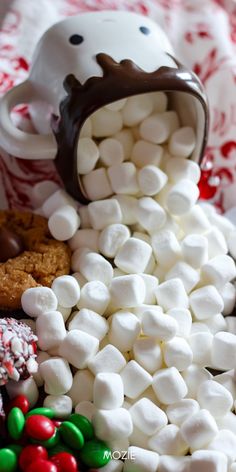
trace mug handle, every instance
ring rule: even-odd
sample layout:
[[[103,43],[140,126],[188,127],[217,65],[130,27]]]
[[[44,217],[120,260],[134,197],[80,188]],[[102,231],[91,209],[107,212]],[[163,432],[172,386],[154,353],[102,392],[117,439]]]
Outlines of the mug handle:
[[[22,103],[30,103],[34,94],[33,85],[27,80],[11,89],[0,99],[0,146],[6,151],[16,157],[32,160],[41,159],[55,159],[57,148],[56,141],[53,134],[44,135],[36,134],[31,134],[20,130],[14,126],[10,114],[13,107]]]

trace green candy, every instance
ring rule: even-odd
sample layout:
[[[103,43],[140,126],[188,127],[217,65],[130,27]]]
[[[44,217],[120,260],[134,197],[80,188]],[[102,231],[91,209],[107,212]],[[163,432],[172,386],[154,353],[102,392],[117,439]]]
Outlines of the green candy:
[[[7,448],[14,452],[17,456],[18,458],[23,449],[23,447],[17,444],[11,444],[7,446]]]
[[[28,412],[25,416],[26,419],[31,416],[34,415],[39,415],[46,416],[46,417],[51,419],[54,418],[55,414],[53,410],[49,408],[44,407],[40,407],[38,408],[32,409],[32,410]]]
[[[17,457],[15,453],[11,450],[7,448],[2,448],[4,449],[0,449],[0,472],[15,472],[17,468]]]
[[[80,450],[84,445],[84,438],[82,432],[72,423],[68,421],[65,421],[61,424],[60,429],[60,433],[62,437],[64,442],[73,449],[75,449]]]
[[[31,437],[31,442],[34,444],[38,444],[46,448],[46,449],[50,449],[56,446],[59,442],[60,438],[60,434],[58,429],[57,428],[53,436],[47,440],[46,441],[42,441],[36,440],[32,438]]]
[[[72,455],[74,455],[74,453],[72,449],[71,449],[66,445],[61,442],[60,442],[54,447],[49,449],[48,452],[49,457],[53,456],[54,455],[62,452],[66,452]]]
[[[81,450],[79,454],[79,458],[84,464],[90,468],[99,468],[105,466],[111,459],[111,451],[104,442],[97,439],[93,439],[85,443],[84,447]]]
[[[12,408],[8,415],[7,421],[7,425],[8,431],[12,439],[17,440],[19,440],[22,436],[25,424],[25,418],[23,413],[20,408],[16,407],[15,407],[13,408]]]
[[[94,429],[92,423],[84,416],[79,414],[73,413],[68,419],[68,421],[74,424],[82,433],[84,437],[85,441],[92,439],[94,436]]]

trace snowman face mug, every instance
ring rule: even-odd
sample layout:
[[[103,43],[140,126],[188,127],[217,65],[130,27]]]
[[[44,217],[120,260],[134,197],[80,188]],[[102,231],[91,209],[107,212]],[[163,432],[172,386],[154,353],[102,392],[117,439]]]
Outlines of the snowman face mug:
[[[196,132],[197,142],[191,158],[197,161],[202,157],[206,140],[208,124],[207,101],[202,85],[195,75],[176,61],[172,48],[164,32],[152,20],[137,14],[121,11],[104,11],[83,14],[63,20],[50,28],[43,36],[38,44],[34,54],[28,79],[9,91],[0,102],[0,142],[3,149],[17,157],[27,159],[55,159],[55,164],[68,192],[83,203],[87,202],[77,171],[77,149],[80,131],[87,118],[99,108],[126,97],[158,91],[164,91],[169,93],[172,109],[176,110],[183,125],[192,125]],[[14,106],[24,103],[29,104],[30,112],[37,134],[30,134],[19,130],[12,124],[10,113]]]

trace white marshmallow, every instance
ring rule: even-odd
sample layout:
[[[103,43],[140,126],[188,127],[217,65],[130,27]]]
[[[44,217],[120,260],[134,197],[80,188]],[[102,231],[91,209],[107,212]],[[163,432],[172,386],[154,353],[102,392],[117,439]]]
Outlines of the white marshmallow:
[[[94,385],[93,398],[94,404],[98,409],[111,410],[121,407],[123,403],[124,399],[124,388],[122,380],[119,374],[115,373],[98,373],[95,378]]]
[[[80,296],[80,287],[76,279],[69,275],[64,275],[54,279],[51,287],[57,298],[59,304],[66,308],[70,308],[74,306],[78,303]]]
[[[199,405],[197,401],[193,399],[187,398],[168,406],[166,410],[166,413],[170,422],[171,423],[176,425],[180,427],[183,422],[194,414],[198,412],[199,410]]]
[[[236,386],[234,378],[234,371],[233,369],[229,371],[222,373],[218,375],[214,376],[214,380],[224,386],[231,394],[234,399],[236,396]],[[236,416],[235,419],[236,421]]]
[[[107,137],[112,135],[118,132],[122,129],[122,117],[121,112],[117,111],[109,110],[106,108],[101,108],[91,115],[92,127],[92,131],[94,136],[98,138]]]
[[[178,278],[174,278],[160,284],[155,291],[156,295],[158,304],[165,310],[169,310],[173,308],[188,308],[189,304],[188,297],[185,290],[182,280]]]
[[[116,347],[122,352],[130,351],[133,345],[140,333],[141,329],[141,323],[135,315],[130,312],[122,310],[124,311],[119,311],[113,314],[111,318],[110,330],[108,336],[110,343]]]
[[[202,266],[206,262],[208,258],[208,241],[206,237],[202,235],[198,234],[188,234],[183,240],[181,245],[182,247],[182,252],[184,260],[190,265],[194,268],[198,268]]]
[[[90,118],[87,118],[84,123],[80,131],[80,133],[79,138],[90,137],[92,136],[92,123]]]
[[[57,299],[54,293],[51,288],[45,287],[36,287],[30,288],[25,290],[22,295],[21,300],[22,309],[23,309],[25,313],[32,317],[36,317],[49,311],[55,311],[57,308]]]
[[[236,229],[235,229],[231,231],[230,232],[227,238],[227,243],[230,254],[235,260],[236,256]]]
[[[173,185],[168,193],[166,200],[166,204],[169,211],[172,215],[180,216],[185,214],[189,212],[196,202],[199,196],[199,189],[195,183],[188,179],[182,179]]]
[[[131,127],[135,126],[145,119],[148,116],[152,113],[153,107],[152,101],[150,96],[146,94],[141,94],[143,95],[138,95],[129,97],[122,111],[124,125]]]
[[[132,225],[136,223],[137,223],[136,211],[137,203],[137,199],[128,195],[115,195],[115,196],[111,198],[117,200],[120,206],[122,215],[122,223],[128,225]]]
[[[132,151],[131,157],[131,161],[139,168],[142,168],[143,166],[147,166],[149,165],[159,167],[160,165],[163,154],[163,148],[159,145],[154,144],[147,141],[142,140],[138,140],[134,145]]]
[[[66,335],[66,331],[64,321],[62,314],[58,311],[50,311],[38,317],[36,321],[36,331],[38,338],[38,344],[39,348],[46,351],[53,348],[58,346],[62,342]]]
[[[231,283],[229,282],[225,284],[222,289],[219,290],[221,296],[222,296],[224,304],[223,313],[226,316],[231,314],[235,305],[236,299],[236,289],[234,285]]]
[[[225,238],[222,232],[216,227],[212,226],[204,235],[204,237],[206,237],[208,241],[208,255],[209,259],[214,258],[215,256],[227,254],[228,250]]]
[[[230,412],[224,416],[216,419],[219,430],[226,429],[236,434],[236,417],[234,413]]]
[[[212,365],[218,369],[227,370],[233,369],[235,367],[236,345],[236,336],[233,334],[225,332],[218,332],[214,337],[212,347]]]
[[[218,451],[223,453],[227,456],[229,463],[229,464],[234,461],[236,460],[236,435],[230,431],[226,430],[227,429],[223,429],[219,431],[219,432],[212,440],[207,446],[208,449],[214,451]]]
[[[114,258],[119,250],[128,239],[130,236],[130,232],[127,226],[120,224],[112,224],[103,229],[103,230],[100,234],[98,242],[99,251],[105,256],[109,258]]]
[[[188,392],[188,397],[194,398],[195,400],[197,396],[197,392],[199,387],[203,382],[212,378],[212,374],[206,369],[194,364],[191,364],[186,370],[181,373],[184,380],[187,386]]]
[[[97,312],[102,315],[105,311],[110,301],[110,296],[109,291],[106,285],[99,281],[94,281],[86,283],[83,287],[82,286],[80,299],[78,304],[78,308],[83,309],[81,308],[86,308]]]
[[[65,324],[68,319],[71,313],[71,308],[67,308],[63,307],[62,306],[58,304],[57,308],[57,312],[58,310],[62,315],[64,322]],[[77,277],[76,280],[78,281]],[[74,274],[73,275],[74,277]]]
[[[44,201],[44,203],[42,207],[43,213],[46,218],[50,218],[51,215],[56,211],[62,207],[69,205],[77,209],[77,203],[62,189],[60,189],[55,192],[48,198]]]
[[[39,367],[39,371],[45,383],[45,392],[52,395],[61,395],[67,393],[70,389],[72,385],[73,379],[69,364],[66,360],[58,357],[54,357],[47,360],[41,363]]]
[[[71,364],[79,369],[87,367],[89,361],[94,357],[98,350],[99,344],[99,340],[95,337],[83,331],[77,330],[73,330],[69,332],[60,345],[59,351],[60,355],[64,358]]]
[[[141,168],[138,172],[137,177],[140,189],[144,195],[153,196],[151,195],[156,195],[165,185],[167,181],[167,175],[160,169],[153,165],[145,165],[145,166]]]
[[[94,252],[84,252],[79,256],[77,265],[76,267],[79,272],[86,278],[88,282],[95,281],[99,281],[105,284],[105,285],[109,285],[112,279],[113,275],[113,268],[111,264],[101,255]]]
[[[150,233],[153,233],[157,231],[165,224],[166,220],[166,215],[165,211],[153,198],[149,197],[141,197],[137,202],[137,206],[136,215],[138,223],[147,231]]]
[[[207,366],[211,365],[211,352],[213,339],[213,335],[211,333],[207,332],[195,332],[190,335],[188,339],[189,344],[193,354],[193,363],[197,364],[204,367]]]
[[[122,130],[114,135],[114,138],[120,142],[122,146],[125,160],[130,159],[131,154],[134,143],[134,138],[132,133],[133,132],[128,129],[122,129]]]
[[[217,288],[221,288],[228,282],[234,279],[236,275],[236,269],[234,260],[230,256],[226,255],[218,255],[210,260],[202,266],[201,271],[202,280],[206,283],[215,285]]]
[[[66,395],[48,395],[44,400],[43,406],[47,408],[48,408],[52,409],[56,418],[68,418],[69,416],[72,412],[72,401],[70,397]]]
[[[129,437],[129,443],[130,445],[142,448],[148,448],[148,444],[149,436],[148,436],[145,434],[138,428],[133,424],[133,431],[131,435]]]
[[[159,306],[155,304],[141,304],[132,308],[132,311],[142,322],[142,318],[145,311],[150,310],[154,310],[158,313],[161,314],[163,313],[163,309]]]
[[[92,418],[96,411],[96,409],[93,403],[89,401],[82,401],[76,405],[75,412],[84,416],[91,421],[92,421]]]
[[[161,92],[153,92],[149,93],[150,98],[151,96],[153,106],[155,111],[159,113],[166,111],[168,103],[168,99],[166,94],[165,93],[160,91]]]
[[[164,454],[171,455],[185,455],[188,449],[187,445],[180,433],[180,430],[178,426],[173,424],[170,424],[162,428],[159,432],[158,432],[150,438],[148,444],[151,449],[157,452],[162,455]]]
[[[78,370],[75,374],[73,378],[73,382],[71,388],[68,392],[67,395],[71,398],[73,405],[73,407],[77,405],[79,403],[85,401],[93,401],[93,395],[94,377],[88,369],[83,369],[85,370]]]
[[[118,308],[134,307],[143,303],[145,298],[145,284],[143,280],[140,276],[136,274],[122,276],[114,278],[111,282],[110,289],[111,300],[114,305]]]
[[[76,232],[80,225],[80,218],[76,210],[70,205],[66,205],[61,207],[53,213],[50,217],[48,221],[48,226],[51,233],[53,237],[59,241],[64,241],[70,239]]]
[[[140,338],[133,344],[133,349],[134,359],[146,370],[153,375],[154,372],[162,367],[162,353],[161,348],[154,338]]]
[[[232,409],[233,405],[233,398],[229,391],[222,385],[212,380],[209,380],[202,383],[199,387],[197,395],[197,399],[201,407],[206,409],[216,418],[221,417],[225,415]]]
[[[230,222],[230,220],[222,215],[218,214],[215,210],[215,212],[212,212],[209,216],[209,220],[211,221],[212,225],[217,227],[224,235],[227,241],[229,234],[230,236],[231,231],[235,230],[235,226],[234,224]]]
[[[174,308],[170,310],[169,310],[167,314],[172,317],[174,318],[178,325],[176,335],[179,336],[185,337],[189,336],[191,329],[192,323],[192,319],[190,311],[188,309]]]
[[[129,437],[132,432],[133,428],[132,421],[129,411],[123,408],[116,408],[118,409],[106,410],[97,410],[93,417],[93,424],[96,436],[100,439],[106,441],[108,437],[110,441],[126,437]]]
[[[114,102],[112,102],[107,105],[105,105],[105,109],[107,109],[113,111],[119,111],[123,108],[127,101],[127,99],[125,98],[123,99],[121,99]]]
[[[109,167],[107,172],[108,174],[113,192],[119,194],[123,194],[134,195],[138,193],[139,189],[137,179],[137,173],[135,165],[131,162],[125,162],[123,163],[114,165]]]
[[[183,230],[186,235],[189,234],[200,234],[204,233],[208,230],[210,229],[210,223],[207,217],[202,209],[199,205],[194,205],[189,212],[183,215],[181,215],[181,219],[180,223]]]
[[[191,349],[185,338],[175,337],[169,341],[165,342],[163,346],[163,356],[165,363],[168,367],[176,367],[180,372],[186,369],[192,362],[193,358],[193,354]],[[167,316],[169,315],[164,315]]]
[[[152,253],[152,247],[148,244],[141,240],[132,237],[128,239],[118,251],[114,261],[117,267],[125,272],[130,274],[135,273],[142,273],[146,268]]]
[[[144,301],[145,304],[154,304],[156,303],[155,290],[157,288],[158,284],[158,278],[154,276],[149,274],[150,273],[146,273],[144,274],[140,274],[140,275],[144,282],[145,283],[146,293]],[[152,258],[152,256],[149,261],[149,263]],[[148,268],[148,266],[147,265],[146,272]]]
[[[109,329],[108,323],[102,316],[95,312],[91,310],[84,308],[77,312],[74,312],[73,315],[74,315],[68,326],[69,331],[74,330],[78,330],[83,331],[91,335],[96,337],[100,342],[107,333]]]
[[[106,169],[102,168],[97,168],[99,169],[95,169],[82,177],[82,181],[85,192],[90,200],[94,201],[104,199],[112,195],[113,192],[109,181]]]
[[[151,385],[152,381],[152,376],[135,361],[131,360],[132,361],[128,362],[120,374],[124,385],[124,392],[127,397],[134,399],[138,397],[142,393]]]
[[[157,144],[163,143],[169,138],[170,134],[174,132],[179,126],[179,120],[177,115],[175,111],[166,111],[166,112],[155,114],[143,120],[140,126],[140,134],[143,139],[151,142]]]
[[[227,326],[226,319],[222,314],[218,314],[213,317],[212,317],[207,320],[205,320],[205,322],[209,329],[212,334],[215,334],[220,331],[228,331]]]
[[[159,455],[152,451],[134,446],[130,446],[128,450],[128,458],[129,459],[125,460],[123,472],[129,472],[133,471],[140,472],[156,472],[158,468],[159,462]]]
[[[178,278],[182,280],[185,289],[187,293],[191,292],[194,287],[196,286],[199,281],[200,278],[199,273],[188,264],[184,262],[180,261],[174,265],[166,275],[165,280],[169,280],[173,278]]]
[[[46,360],[47,360],[51,357],[48,354],[48,353],[41,351],[37,351],[37,360],[38,366],[43,362]],[[37,372],[33,374],[33,377],[38,387],[42,387],[44,382],[39,370],[39,367]]]
[[[74,251],[82,247],[86,247],[92,250],[93,251],[98,252],[98,244],[99,232],[98,230],[90,229],[79,229],[74,235],[68,242],[70,247],[72,251]]]
[[[101,372],[110,373],[118,373],[126,366],[126,361],[124,357],[118,349],[114,345],[108,344],[96,354],[89,363],[89,369],[96,375]]]
[[[214,451],[214,453],[210,451],[202,450],[197,451],[193,452],[191,459],[190,466],[190,472],[199,472],[200,469],[203,472],[227,472],[227,460],[226,455],[218,451]]]
[[[59,185],[55,182],[50,180],[45,180],[40,182],[39,182],[33,186],[32,191],[32,199],[34,206],[38,208],[39,207],[52,195],[59,189]]]
[[[129,447],[130,441],[129,442],[130,435],[129,438],[125,437],[113,440],[110,440],[106,441],[107,444],[110,449],[111,449],[112,453],[115,453],[115,457],[116,457],[121,454],[123,455],[127,452]]]
[[[112,138],[107,138],[100,142],[99,146],[100,158],[101,161],[103,165],[107,166],[111,166],[113,165],[122,163],[124,159],[124,153],[122,144],[116,139]]]
[[[130,407],[129,411],[131,415],[134,425],[138,428],[145,434],[149,436],[153,435],[162,428],[167,425],[168,420],[166,415],[163,410],[158,407],[151,401],[147,398],[142,398],[139,400]]]
[[[99,158],[99,151],[97,146],[95,142],[89,137],[84,137],[79,139],[77,149],[77,170],[78,174],[86,174],[90,172],[94,169],[97,162]]]
[[[210,330],[206,323],[205,319],[204,322],[199,322],[195,321],[192,323],[191,330],[191,334],[200,333],[210,333]]]
[[[169,268],[175,264],[180,257],[181,250],[180,245],[174,233],[168,230],[164,230],[157,233],[152,236],[152,245],[154,253],[158,263],[164,267]]]
[[[189,467],[191,462],[191,458],[188,456],[179,456],[162,455],[160,458],[159,468],[158,472],[174,472],[172,471],[179,472],[189,472]]]
[[[17,395],[22,395],[26,396],[30,404],[30,408],[32,408],[37,402],[39,397],[39,393],[37,385],[33,377],[29,377],[28,379],[24,380],[17,381],[11,380],[7,382],[6,387],[7,392],[10,398],[10,399],[14,399]]]
[[[122,214],[120,206],[116,199],[107,199],[109,200],[104,200],[93,202],[88,205],[88,209],[91,223],[93,228],[98,230],[102,230],[107,226],[114,223],[120,223],[122,220]]]
[[[171,339],[176,335],[177,329],[177,323],[173,318],[154,309],[149,309],[144,312],[142,318],[142,329],[144,334],[151,337],[155,337],[156,340],[161,341],[167,341]]]
[[[193,128],[187,126],[185,127],[180,128],[173,133],[170,139],[168,147],[170,153],[174,156],[178,156],[184,158],[185,158],[189,157],[192,153],[194,149],[196,141],[195,138],[195,134]]]
[[[179,372],[175,367],[170,367],[157,371],[153,378],[153,389],[158,399],[161,403],[168,404],[166,405],[175,403],[185,397],[187,393],[187,387],[183,378]]]
[[[206,319],[219,313],[223,310],[223,300],[214,285],[207,285],[198,289],[197,289],[190,294],[189,299],[190,306],[196,318],[200,320]]]
[[[217,425],[213,417],[208,410],[203,409],[198,412],[194,414],[186,420],[184,422],[181,426],[180,429],[182,435],[187,444],[193,449],[199,449],[207,445],[216,435],[218,431]]]
[[[178,182],[180,180],[184,179],[188,179],[190,180],[196,184],[199,182],[201,172],[200,169],[199,165],[195,162],[191,160],[186,160],[182,158],[177,158],[171,157],[167,162],[165,166],[165,170],[170,180],[174,182]]]

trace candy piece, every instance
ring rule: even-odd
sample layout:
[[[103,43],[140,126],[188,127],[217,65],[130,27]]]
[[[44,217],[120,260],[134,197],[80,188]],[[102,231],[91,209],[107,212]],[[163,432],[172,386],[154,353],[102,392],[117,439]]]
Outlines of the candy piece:
[[[186,235],[189,234],[202,234],[206,232],[206,231],[210,229],[210,223],[207,217],[202,209],[199,205],[194,205],[191,210],[187,213],[183,215],[181,215],[181,225],[183,230]]]
[[[135,341],[139,335],[141,330],[141,323],[133,313],[126,311],[122,310],[117,312],[112,315],[111,320],[110,328],[108,336],[110,342],[122,352],[125,352],[131,350],[133,345]]]
[[[100,439],[105,440],[109,437],[109,441],[111,441],[125,437],[129,437],[132,432],[133,428],[132,420],[129,411],[123,408],[118,408],[111,410],[97,410],[93,417],[93,424],[96,436]]]
[[[95,378],[94,385],[94,389],[93,400],[96,407],[100,409],[106,409],[110,410],[118,408],[122,406],[124,398],[124,387],[121,376],[115,373],[98,373]]]
[[[193,362],[199,365],[204,367],[205,366],[211,365],[211,352],[212,348],[213,336],[211,333],[207,332],[195,332],[190,335],[188,339],[188,342],[192,351],[193,358]]]
[[[148,336],[152,336],[156,338],[156,340],[163,341],[167,341],[173,338],[177,331],[177,324],[175,320],[167,315],[163,314],[162,310],[158,306],[159,310],[155,309],[149,309],[144,311],[142,317],[142,325],[143,333]]]
[[[126,472],[132,471],[143,472],[155,472],[158,470],[159,460],[159,455],[155,452],[134,446],[130,446],[127,453],[128,457],[124,463],[124,467],[123,471]]]
[[[95,142],[89,137],[80,137],[77,148],[77,170],[78,174],[86,174],[90,172],[94,169],[97,162],[99,158],[99,151],[97,146]]]
[[[83,447],[84,443],[84,438],[81,431],[71,422],[67,421],[65,421],[61,424],[60,429],[60,433],[62,437],[64,442],[72,448],[78,450],[79,450]]]
[[[26,414],[26,419],[31,416],[36,415],[46,416],[48,418],[53,419],[55,415],[54,411],[49,407],[40,407],[32,409]]]
[[[171,368],[162,369],[156,372],[153,378],[153,382],[152,386],[155,393],[158,399],[161,403],[168,404],[166,405],[175,403],[185,397],[187,393],[187,388],[186,384],[178,370],[174,367],[169,367]]]
[[[114,135],[114,138],[119,141],[122,146],[124,155],[124,160],[130,159],[130,157],[134,142],[134,138],[131,130],[127,129],[122,129],[122,130]]]
[[[223,302],[222,298],[215,287],[212,285],[208,285],[201,288],[197,289],[190,294],[189,300],[191,308],[196,318],[200,320],[206,319],[219,313],[223,310]]]
[[[191,464],[191,457],[187,456],[182,457],[177,456],[161,455],[160,458],[159,468],[159,472],[174,472],[172,471],[179,472],[189,472],[189,468]]]
[[[62,342],[66,335],[66,331],[64,321],[62,314],[58,311],[49,311],[42,315],[37,318],[36,323],[36,330],[38,338],[38,344],[39,348],[46,351],[58,346]]]
[[[212,380],[209,380],[202,383],[199,387],[197,395],[197,399],[201,407],[207,409],[215,418],[224,416],[232,409],[233,403],[233,398],[229,391],[222,385]]]
[[[78,471],[77,466],[77,462],[74,456],[72,455],[67,452],[60,452],[55,455],[51,456],[50,459],[59,469],[62,472],[76,472]]]
[[[187,369],[181,373],[184,380],[187,386],[188,390],[188,397],[195,398],[197,397],[197,393],[198,389],[202,382],[203,382],[212,378],[212,376],[209,371],[203,368],[193,364],[192,365],[187,368],[189,369]]]
[[[78,403],[84,400],[93,400],[93,390],[94,378],[90,371],[86,369],[82,370],[80,370],[76,372],[73,378],[73,383],[71,388],[68,393],[68,394],[72,400],[73,404],[73,406],[77,405]]]
[[[58,472],[58,467],[57,469],[56,465],[49,461],[42,459],[37,459],[36,461],[31,463],[27,469],[27,471],[25,472]]]
[[[163,153],[163,150],[161,146],[142,140],[138,140],[134,145],[132,150],[131,157],[131,161],[139,168],[150,165],[153,166],[159,167],[160,165]]]
[[[119,250],[116,256],[114,261],[117,267],[127,273],[142,273],[146,268],[150,258],[152,251],[152,247],[145,242],[140,240],[132,237],[127,240]]]
[[[117,200],[120,206],[122,215],[122,223],[128,225],[135,224],[137,221],[136,215],[136,211],[137,199],[131,196],[127,195],[121,195],[116,195],[111,199]]]
[[[157,233],[152,236],[152,245],[154,253],[158,263],[164,267],[169,268],[175,264],[180,257],[181,250],[180,245],[175,235],[172,231],[168,230],[164,230]]]
[[[214,336],[212,346],[212,364],[219,369],[226,370],[234,369],[235,365],[234,361],[236,354],[236,336],[230,333],[224,332],[219,332]]]
[[[200,450],[198,451],[194,451],[191,458],[191,469],[190,467],[191,472],[199,472],[200,469],[203,472],[227,472],[227,460],[226,456],[222,453],[218,451],[213,452],[204,450]]]
[[[65,241],[71,238],[76,232],[80,225],[80,218],[75,208],[70,205],[66,205],[61,207],[53,213],[50,217],[48,221],[48,226],[51,233],[53,237],[59,241]]]
[[[199,182],[200,177],[201,173],[199,165],[195,162],[191,160],[186,160],[182,158],[176,157],[171,157],[165,165],[165,171],[167,174],[169,179],[174,182],[178,182],[179,180],[186,179],[190,180],[196,184]]]
[[[154,434],[166,425],[168,421],[165,413],[151,401],[147,398],[142,398],[132,405],[129,410],[134,424],[137,427],[145,434],[149,436]]]
[[[140,338],[133,344],[133,350],[134,358],[148,373],[152,374],[162,367],[162,353],[160,345],[156,341],[155,339],[151,338]]]
[[[168,147],[170,153],[175,156],[179,156],[183,158],[185,158],[189,157],[192,153],[194,149],[195,145],[195,134],[193,128],[185,126],[187,127],[184,127],[180,128],[173,133],[170,139]]]
[[[77,204],[73,199],[73,198],[68,195],[63,189],[60,189],[55,192],[48,198],[45,200],[42,207],[43,213],[46,218],[50,218],[51,215],[60,208],[65,206],[66,205],[73,206],[71,207],[77,208]]]
[[[106,285],[99,281],[92,281],[87,283],[82,287],[81,292],[80,300],[77,306],[81,309],[86,308],[94,311],[102,315],[105,311],[108,305],[110,300],[110,296],[109,291]]]
[[[101,372],[105,372],[118,373],[123,369],[126,364],[125,358],[124,357],[117,348],[110,344],[108,344],[102,349],[93,358],[89,363],[89,369],[96,375]]]
[[[95,137],[100,138],[104,137],[111,136],[118,132],[122,129],[122,114],[118,111],[113,111],[108,109],[104,107],[105,108],[101,108],[92,114],[90,118],[92,122],[92,132]]]
[[[60,436],[59,431],[58,429],[55,429],[55,431],[53,435],[47,440],[45,441],[41,441],[32,439],[32,442],[38,444],[38,443],[40,444],[47,449],[50,449],[54,447],[58,444],[60,440]],[[56,426],[55,423],[55,419],[53,422],[54,426]]]
[[[45,361],[41,363],[39,370],[45,382],[45,389],[46,393],[53,395],[59,395],[64,394],[69,391],[72,385],[73,378],[71,372],[68,362],[64,359],[58,357],[54,357]],[[60,373],[60,376],[57,374]]]
[[[26,445],[28,446],[24,447],[19,457],[19,464],[22,470],[25,470],[30,464],[36,460],[41,459],[43,459],[47,460],[48,456],[47,450],[43,447],[40,445]]]
[[[192,322],[192,317],[190,312],[188,309],[180,308],[173,308],[167,312],[168,315],[172,317],[177,323],[177,330],[176,335],[178,336],[185,337],[189,336],[191,330]]]
[[[91,223],[92,227],[96,230],[101,230],[110,224],[119,223],[122,221],[122,215],[120,205],[116,199],[110,199],[108,200],[103,200],[91,202],[88,206],[88,210]]]
[[[0,449],[0,472],[15,472],[17,469],[17,457],[15,453],[11,450],[7,448],[2,448],[4,449]]]
[[[175,425],[170,424],[165,426],[159,431],[149,439],[148,444],[149,448],[162,455],[164,454],[173,455],[186,455],[188,448],[188,446],[180,433],[179,427]]]
[[[167,406],[166,413],[170,422],[175,425],[179,426],[187,419],[200,410],[199,405],[197,401],[193,399],[187,398],[188,399],[183,399],[173,404]]]
[[[46,312],[50,311],[54,311],[57,309],[57,305],[58,301],[54,293],[50,288],[46,287],[33,287],[35,288],[30,288],[24,291],[21,300],[22,308],[28,315],[32,317],[36,317]]]
[[[111,282],[110,289],[111,300],[113,305],[118,308],[134,307],[143,303],[145,298],[145,284],[143,280],[140,276],[136,274],[122,276],[114,278]]]
[[[25,420],[24,415],[20,408],[14,407],[13,407],[9,413],[8,416],[7,421],[7,425],[8,431],[12,439],[16,440],[16,441],[20,439],[22,436],[25,424]]]
[[[170,340],[165,342],[163,348],[163,356],[165,363],[168,367],[176,367],[180,372],[186,369],[192,362],[193,358],[193,354],[191,349],[187,341],[183,338],[178,337],[174,337]],[[163,316],[168,316],[167,314]]]
[[[177,115],[175,111],[165,111],[167,112],[159,113],[155,114],[147,118],[141,123],[140,128],[140,134],[142,138],[153,143],[160,144],[165,142],[169,138],[170,134],[174,132],[179,126],[179,120]]]
[[[59,350],[60,355],[64,358],[71,364],[79,369],[87,368],[88,362],[96,355],[99,346],[99,342],[97,338],[83,331],[77,330],[71,330],[67,335],[60,345]]]
[[[109,177],[112,189],[114,193],[121,194],[134,195],[138,193],[139,189],[137,178],[137,173],[135,165],[131,162],[125,162],[120,164],[116,164],[108,168],[107,172]]]
[[[204,237],[206,237],[208,241],[208,255],[209,259],[211,259],[217,256],[227,254],[228,250],[226,240],[223,234],[218,228],[213,226],[204,234]]]
[[[215,421],[212,415],[211,415],[207,410],[203,409],[198,412],[194,414],[186,420],[184,422],[181,426],[180,430],[183,437],[186,442],[191,448],[195,449],[199,449],[205,446],[217,435],[218,429]]]
[[[28,379],[16,382],[17,381],[9,381],[6,386],[7,392],[9,396],[11,399],[16,397],[17,395],[21,394],[27,396],[28,399],[31,407],[35,405],[38,399],[39,394],[37,386],[33,378],[29,377]]]
[[[145,434],[138,428],[133,424],[133,430],[132,434],[128,437],[129,444],[128,443],[125,450],[128,450],[129,445],[131,444],[134,446],[142,448],[148,448],[148,444],[149,436],[148,436]]]
[[[54,435],[55,431],[55,427],[50,419],[41,415],[32,415],[26,419],[25,429],[27,434],[32,438],[41,441],[45,441],[49,439]]]
[[[98,243],[99,231],[92,229],[79,229],[69,241],[69,245],[72,250],[73,251],[74,251],[81,247],[86,247],[96,252],[98,251]]]
[[[92,424],[85,416],[79,414],[73,413],[68,419],[68,421],[72,423],[81,431],[83,435],[85,440],[87,441],[93,438],[94,436],[94,432]]]
[[[12,408],[16,407],[20,409],[24,415],[26,415],[29,409],[29,402],[28,398],[24,395],[17,395],[15,398],[8,403],[8,408],[9,412]]]
[[[61,306],[66,308],[70,308],[77,304],[79,300],[80,296],[80,288],[78,283],[74,277],[68,275],[64,275],[54,279],[51,287],[57,298],[58,302]]]
[[[130,236],[130,232],[126,225],[120,224],[111,224],[106,227],[100,234],[98,242],[99,251],[105,256],[109,258],[114,258],[119,250],[128,239]]]
[[[145,230],[152,234],[159,230],[166,222],[166,214],[164,210],[155,200],[150,197],[143,197],[138,200],[137,205],[136,216],[139,223]]]
[[[196,202],[199,196],[199,190],[196,184],[191,181],[192,180],[186,179],[181,179],[176,183],[172,186],[167,196],[166,203],[168,209],[171,214],[177,216],[183,215],[189,212]]]
[[[194,234],[190,234],[184,238],[182,242],[182,250],[183,256],[185,260],[188,264],[194,268],[198,268],[202,266],[206,262],[208,258],[208,241],[206,237],[202,235]]]
[[[137,178],[140,189],[144,195],[150,195],[148,196],[156,195],[165,185],[167,181],[167,175],[160,169],[153,165],[147,165],[143,167],[142,168],[142,169],[138,171]]]
[[[146,94],[138,95],[128,98],[122,111],[123,121],[125,126],[135,126],[145,119],[149,115],[152,113],[153,107],[152,101],[150,96]]]
[[[213,451],[213,452],[217,451],[221,452],[226,455],[228,459],[228,463],[230,463],[236,460],[236,438],[234,433],[226,429],[221,429],[218,433],[211,441],[207,446],[208,449]]]
[[[103,140],[102,140],[99,145],[100,159],[103,165],[108,166],[108,167],[113,165],[122,163],[124,159],[124,152],[122,144],[116,139],[112,138],[107,138]]]
[[[200,278],[199,273],[188,264],[184,262],[180,261],[179,261],[168,271],[165,277],[165,280],[169,280],[173,278],[178,278],[182,280],[185,289],[187,293],[191,292],[192,290],[197,284],[198,283]]]
[[[235,262],[230,256],[222,254],[224,255],[219,255],[211,259],[205,264],[202,266],[201,270],[202,280],[207,284],[212,284],[218,288],[222,288],[227,282],[229,282],[235,278],[236,274]]]
[[[187,295],[182,280],[179,278],[174,278],[160,284],[157,288],[155,292],[157,299],[158,304],[165,310],[169,310],[173,308],[188,308],[189,304],[188,296]]]
[[[109,326],[107,321],[97,313],[93,311],[84,308],[77,312],[73,312],[73,319],[69,323],[68,327],[69,331],[76,329],[77,330],[83,331],[91,335],[96,337],[100,342],[104,337],[109,330]]]
[[[85,465],[89,467],[98,468],[105,466],[110,460],[111,456],[111,451],[106,445],[104,442],[97,439],[87,441],[84,446],[80,452],[80,458]]]
[[[72,410],[72,401],[70,397],[65,395],[48,395],[44,400],[44,401],[43,405],[48,408],[52,409],[55,416],[55,417],[60,418],[66,418],[71,414]]]
[[[82,177],[83,186],[88,197],[92,201],[100,200],[111,196],[113,192],[108,178],[107,171],[103,168],[99,168],[90,172]]]
[[[83,252],[79,256],[77,262],[74,259],[74,267],[85,277],[87,281],[100,281],[106,285],[109,285],[113,276],[113,268],[111,264],[102,256],[94,252]]]
[[[152,382],[152,378],[150,374],[143,369],[136,361],[132,360],[128,362],[120,374],[124,385],[124,392],[126,396],[133,399],[138,397],[142,393],[150,386]]]

